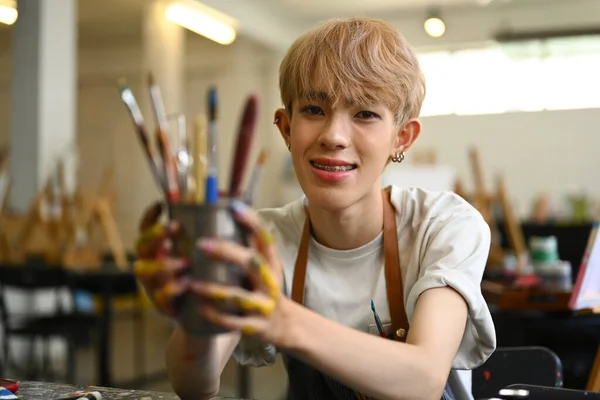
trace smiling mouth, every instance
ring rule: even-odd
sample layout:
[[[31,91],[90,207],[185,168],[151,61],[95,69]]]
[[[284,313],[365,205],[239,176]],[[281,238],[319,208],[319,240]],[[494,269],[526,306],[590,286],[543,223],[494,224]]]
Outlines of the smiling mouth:
[[[316,168],[322,170],[330,172],[343,172],[353,170],[357,168],[357,166],[353,164],[336,166],[326,165],[320,164],[313,161],[310,161],[311,165]]]

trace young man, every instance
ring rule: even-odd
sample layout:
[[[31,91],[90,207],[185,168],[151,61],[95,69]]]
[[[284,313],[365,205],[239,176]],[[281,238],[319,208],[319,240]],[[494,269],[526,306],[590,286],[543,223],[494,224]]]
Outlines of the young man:
[[[478,212],[455,194],[393,186],[382,192],[381,174],[389,161],[401,162],[421,131],[418,118],[426,87],[415,55],[396,28],[383,21],[356,18],[329,22],[299,38],[290,48],[280,68],[280,86],[284,109],[276,110],[275,121],[293,159],[294,169],[305,196],[285,206],[256,213],[239,203],[235,207],[236,217],[253,232],[256,244],[251,248],[207,237],[198,246],[211,257],[235,263],[246,269],[256,286],[252,291],[208,283],[172,279],[174,272],[185,268],[185,261],[157,258],[157,250],[177,227],[175,223],[165,230],[144,224],[145,233],[139,247],[138,275],[159,309],[169,314],[173,297],[190,291],[206,301],[198,315],[214,324],[229,329],[231,333],[208,337],[193,337],[178,326],[168,346],[167,361],[174,390],[185,400],[209,398],[219,392],[219,377],[232,354],[241,363],[258,366],[273,364],[277,350],[282,353],[289,373],[289,399],[436,399],[449,395],[457,399],[473,399],[468,386],[459,378],[457,370],[469,370],[483,363],[495,349],[495,333],[490,313],[479,289],[490,245],[490,230]],[[242,316],[218,312],[215,306],[225,301],[247,312]],[[382,322],[375,321],[371,301]],[[193,363],[186,355],[195,354]]]

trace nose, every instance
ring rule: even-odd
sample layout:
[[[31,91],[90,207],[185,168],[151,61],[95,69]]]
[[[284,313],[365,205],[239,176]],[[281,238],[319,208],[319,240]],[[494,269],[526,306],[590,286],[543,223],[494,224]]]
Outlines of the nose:
[[[328,117],[319,136],[319,142],[320,146],[328,150],[344,149],[348,147],[350,143],[350,126],[341,113],[335,113]]]

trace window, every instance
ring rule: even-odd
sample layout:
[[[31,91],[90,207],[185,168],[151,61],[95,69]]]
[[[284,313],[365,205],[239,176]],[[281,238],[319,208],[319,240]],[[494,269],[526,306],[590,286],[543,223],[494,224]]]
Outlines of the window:
[[[422,116],[457,114],[461,115],[587,108],[600,108],[600,36],[565,38],[492,45],[487,47],[449,52],[439,52],[421,53],[419,57],[427,82],[427,93],[422,110]]]

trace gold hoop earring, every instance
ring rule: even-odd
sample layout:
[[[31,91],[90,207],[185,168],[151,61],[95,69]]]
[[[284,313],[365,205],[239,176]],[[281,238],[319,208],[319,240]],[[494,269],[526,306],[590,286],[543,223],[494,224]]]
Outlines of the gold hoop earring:
[[[396,152],[395,151],[394,156],[391,157],[391,161],[396,163],[400,163],[404,160],[405,156],[405,152],[403,151],[401,152]]]

